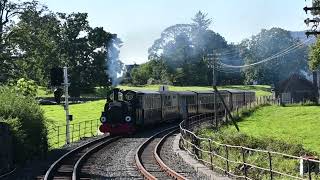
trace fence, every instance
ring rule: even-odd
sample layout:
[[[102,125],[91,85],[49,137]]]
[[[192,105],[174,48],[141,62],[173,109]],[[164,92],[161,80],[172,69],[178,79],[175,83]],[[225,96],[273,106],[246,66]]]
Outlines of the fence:
[[[239,146],[224,144],[208,138],[203,138],[196,135],[193,131],[200,127],[208,124],[213,125],[214,121],[214,113],[203,114],[190,117],[180,123],[180,127],[181,139],[180,146],[195,157],[195,158],[211,168],[222,172],[231,177],[243,179],[316,179],[320,179],[319,172],[319,167],[320,161],[312,157],[300,157],[282,153]],[[254,103],[241,107],[242,110],[250,107],[252,108],[267,103],[279,103],[275,100],[270,98],[262,98],[265,100],[256,100]],[[219,124],[223,124],[228,119],[222,120],[223,115],[220,115]],[[233,111],[232,112],[235,116],[238,112]]]
[[[70,124],[70,142],[73,142],[85,137],[91,137],[97,135],[98,135],[98,129],[100,124],[100,120],[92,120],[90,121],[85,121],[77,123]],[[66,125],[63,125],[59,126],[55,126],[49,129],[48,134],[48,139],[49,143],[52,148],[60,147],[66,144]]]

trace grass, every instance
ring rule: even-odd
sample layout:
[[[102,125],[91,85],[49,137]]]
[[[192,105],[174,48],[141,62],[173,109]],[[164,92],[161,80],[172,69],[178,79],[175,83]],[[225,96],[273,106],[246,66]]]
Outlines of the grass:
[[[73,116],[73,121],[70,122],[73,123],[77,123],[87,121],[95,120],[99,119],[100,116],[105,104],[105,100],[101,100],[97,101],[94,101],[80,104],[76,104],[72,105],[69,106],[70,112]],[[63,125],[66,123],[65,120],[65,112],[63,106],[59,105],[44,105],[40,107],[45,111],[45,116],[48,120],[56,125]]]
[[[75,141],[83,137],[89,137],[97,133],[97,128],[100,124],[99,118],[103,109],[105,104],[105,100],[98,100],[100,101],[86,102],[88,103],[70,105],[69,108],[70,112],[73,116],[73,120],[71,122],[70,131],[74,133],[71,134],[71,141]],[[47,125],[49,130],[48,137],[50,146],[54,148],[60,146],[64,144],[65,128],[61,127],[62,128],[57,129],[58,126],[62,126],[66,124],[65,113],[63,106],[59,105],[44,105],[40,107],[44,110],[45,117],[47,118]]]
[[[266,85],[229,85],[227,86],[219,86],[218,89],[231,89],[246,90],[250,90],[255,91],[257,96],[266,96],[271,95],[270,88],[270,86]],[[210,86],[169,86],[169,90],[174,91],[197,91],[208,90],[212,90],[212,87]],[[159,86],[161,85],[155,85],[135,86],[128,86],[120,85],[119,88],[128,90],[132,89],[137,90],[159,90]]]
[[[309,155],[320,155],[319,141],[320,135],[320,122],[318,118],[320,114],[319,110],[320,106],[300,106],[296,105],[287,107],[273,106],[263,106],[250,113],[245,113],[250,116],[244,116],[238,123],[241,132],[237,132],[232,125],[222,127],[219,131],[215,131],[210,128],[199,129],[196,133],[201,137],[209,138],[221,143],[234,145],[238,145],[255,149],[260,149],[279,152],[296,156]],[[272,166],[274,170],[287,173],[295,176],[299,176],[299,159],[284,158],[284,156],[272,154]],[[247,163],[268,169],[269,165],[268,154],[266,153],[251,151],[247,151],[245,155]],[[247,174],[254,179],[269,179],[269,173],[260,171],[253,167]],[[241,152],[241,148],[229,148],[229,159],[235,161],[242,162]],[[243,175],[241,168],[238,164],[230,163],[230,170],[239,175]],[[211,146],[216,152],[226,158],[225,150],[213,143]],[[225,160],[220,158],[214,157],[214,162],[221,167],[226,167]],[[205,140],[200,145],[208,150],[208,144]],[[203,156],[207,161],[210,160],[210,156],[204,154]],[[282,179],[291,179],[278,175],[275,177]],[[315,179],[319,179],[320,177],[312,173],[312,175]]]
[[[254,137],[259,138],[263,138],[267,137],[285,141],[294,144],[302,144],[305,149],[316,152],[320,155],[319,137],[320,139],[320,123],[319,119],[320,113],[320,106],[294,106],[290,107],[270,106],[266,106],[261,108],[256,111],[250,116],[245,118],[240,122],[238,124],[241,132]],[[230,130],[235,128],[231,127],[228,127]]]

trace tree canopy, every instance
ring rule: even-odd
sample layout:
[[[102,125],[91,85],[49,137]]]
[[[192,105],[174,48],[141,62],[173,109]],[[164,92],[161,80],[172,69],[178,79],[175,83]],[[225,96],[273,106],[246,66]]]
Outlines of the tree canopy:
[[[283,55],[271,61],[267,61],[264,63],[251,67],[245,69],[246,82],[249,83],[256,81],[261,84],[274,84],[281,80],[287,78],[290,74],[294,73],[298,73],[302,70],[307,71],[307,47],[305,44],[300,47],[292,50],[287,55]],[[255,63],[272,56],[287,49],[301,43],[298,39],[293,38],[290,33],[290,32],[280,28],[272,28],[268,30],[263,29],[260,33],[256,35],[251,37],[251,39],[244,40],[241,44],[243,53],[243,57],[246,64]]]
[[[32,79],[40,85],[47,86],[49,81],[50,69],[54,67],[60,67],[67,66],[69,70],[71,85],[71,93],[78,96],[80,92],[74,92],[74,90],[85,89],[91,89],[96,86],[104,86],[110,84],[110,79],[106,73],[109,60],[107,54],[109,43],[113,38],[112,34],[106,31],[101,27],[90,27],[87,13],[73,13],[69,14],[63,13],[53,13],[46,7],[40,4],[36,1],[17,3],[13,1],[4,0],[0,1],[3,8],[0,13],[0,49],[1,53],[0,58],[1,67],[0,72],[0,83],[4,83],[21,78]]]

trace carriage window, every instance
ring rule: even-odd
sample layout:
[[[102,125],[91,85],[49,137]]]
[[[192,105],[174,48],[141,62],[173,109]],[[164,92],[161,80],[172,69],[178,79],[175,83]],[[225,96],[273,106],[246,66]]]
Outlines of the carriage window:
[[[164,106],[172,106],[172,100],[170,96],[170,95],[166,96],[165,95],[164,102]]]
[[[187,103],[190,104],[195,104],[195,97],[193,96],[186,96]]]

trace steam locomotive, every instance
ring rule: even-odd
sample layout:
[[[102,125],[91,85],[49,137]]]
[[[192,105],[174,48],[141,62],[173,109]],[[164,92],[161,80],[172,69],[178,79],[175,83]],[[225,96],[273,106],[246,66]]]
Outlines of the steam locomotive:
[[[214,103],[215,101],[218,112],[224,112],[224,107],[217,95],[215,100],[214,91],[164,91],[128,90],[122,91],[119,89],[115,88],[109,98],[101,115],[100,121],[102,123],[99,129],[102,133],[119,134],[133,134],[138,128],[142,128],[154,124],[160,123],[166,121],[171,121],[198,114],[214,112]],[[248,103],[255,101],[255,92],[251,91],[231,90],[220,90],[219,92],[229,109],[233,110],[237,107],[241,107]]]

